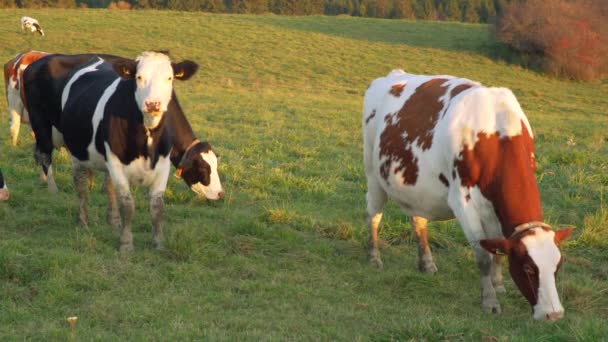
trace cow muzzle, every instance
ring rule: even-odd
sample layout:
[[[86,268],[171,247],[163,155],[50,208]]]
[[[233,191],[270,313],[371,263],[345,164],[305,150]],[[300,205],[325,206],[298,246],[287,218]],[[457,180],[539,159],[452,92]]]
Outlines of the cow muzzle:
[[[144,104],[144,112],[153,116],[157,116],[162,114],[161,103],[160,101],[145,101]]]

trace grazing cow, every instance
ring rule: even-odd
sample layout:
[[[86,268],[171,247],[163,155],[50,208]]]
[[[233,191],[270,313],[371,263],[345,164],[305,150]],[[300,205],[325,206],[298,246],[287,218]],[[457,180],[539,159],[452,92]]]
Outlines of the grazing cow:
[[[427,76],[408,74],[400,70],[394,70],[386,76],[374,80],[365,94],[363,110],[364,161],[368,187],[367,194],[367,210],[370,229],[369,254],[371,263],[382,266],[378,246],[378,227],[387,198],[393,199],[407,215],[413,216],[413,225],[418,239],[419,265],[422,270],[431,273],[437,271],[427,241],[426,220],[441,220],[457,218],[474,253],[481,275],[481,305],[484,311],[499,313],[501,309],[496,297],[496,291],[504,291],[497,255],[507,255],[510,273],[516,285],[532,306],[534,319],[559,319],[564,311],[557,292],[555,277],[562,261],[558,245],[571,234],[572,229],[553,230],[543,222],[539,192],[535,178],[535,162],[532,130],[526,117],[511,91],[504,88],[488,88],[470,80],[448,76]]]
[[[12,145],[16,146],[21,123],[29,123],[29,118],[24,103],[23,79],[22,79],[24,70],[32,63],[49,54],[45,52],[35,51],[30,51],[18,54],[4,65],[4,75],[8,109],[10,120],[10,132]]]
[[[54,147],[64,146],[72,153],[74,181],[80,199],[79,222],[86,226],[87,220],[85,196],[86,180],[92,169],[107,171],[112,185],[106,183],[110,202],[111,220],[116,229],[122,229],[120,251],[131,251],[133,247],[130,225],[135,206],[129,186],[143,184],[150,187],[150,206],[156,248],[162,248],[161,218],[163,209],[163,199],[171,161],[178,168],[178,172],[195,192],[201,193],[213,200],[223,198],[223,192],[217,172],[217,158],[208,143],[201,143],[195,138],[173,91],[173,79],[186,80],[196,72],[198,65],[189,61],[173,64],[166,54],[147,51],[135,60],[113,57],[103,58],[92,55],[50,55],[30,65],[24,73],[25,98],[32,128],[36,135],[35,157],[45,175],[52,179],[51,156]],[[117,194],[120,206],[119,216],[112,201]]]
[[[22,32],[30,31],[31,33],[38,32],[41,36],[45,35],[43,30],[36,19],[30,17],[24,16],[20,19],[22,30]]]
[[[0,201],[5,201],[9,199],[9,191],[4,179],[3,175],[0,169]]]

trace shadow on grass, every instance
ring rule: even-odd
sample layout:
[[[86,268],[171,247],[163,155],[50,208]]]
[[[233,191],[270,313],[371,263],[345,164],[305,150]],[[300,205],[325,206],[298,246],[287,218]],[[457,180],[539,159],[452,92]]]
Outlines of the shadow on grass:
[[[482,54],[490,57],[496,55],[497,51],[503,49],[502,45],[493,41],[487,25],[450,22],[402,20],[365,18],[342,16],[335,17],[325,16],[291,17],[286,16],[250,16],[242,17],[246,20],[260,24],[272,25],[289,29],[336,36],[351,39],[392,44],[405,44],[413,47],[432,48],[455,51],[463,51]]]

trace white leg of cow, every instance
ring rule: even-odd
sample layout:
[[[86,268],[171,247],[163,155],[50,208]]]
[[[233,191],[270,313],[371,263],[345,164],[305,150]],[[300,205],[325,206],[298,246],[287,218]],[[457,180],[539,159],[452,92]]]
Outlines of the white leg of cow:
[[[503,257],[499,255],[493,255],[492,258],[493,260],[491,274],[492,283],[495,289],[496,293],[506,293],[506,288],[504,287],[503,280],[501,262]]]
[[[16,109],[12,108],[9,109],[10,115],[10,131],[12,146],[16,146],[18,141],[18,137],[20,128],[21,120],[21,115]]]
[[[382,268],[383,266],[378,245],[378,227],[381,221],[383,208],[387,200],[387,196],[385,192],[373,177],[368,177],[368,190],[366,195],[367,205],[367,217],[370,230],[370,235],[368,247],[368,252],[370,263],[378,268]]]
[[[153,240],[155,248],[159,250],[163,250],[163,233],[162,224],[164,208],[164,196],[169,176],[171,166],[169,157],[158,161],[157,167],[158,173],[155,180],[150,189],[150,211],[153,229]]]
[[[432,274],[437,272],[437,268],[433,260],[432,254],[430,248],[428,244],[427,231],[427,219],[418,216],[414,216],[412,219],[412,224],[418,240],[419,264],[418,266],[420,271],[425,273]]]
[[[91,175],[91,171],[81,166],[77,163],[73,163],[73,178],[74,184],[79,200],[79,209],[77,217],[77,221],[80,226],[84,227],[88,227],[88,217],[86,200],[87,190],[87,183]]]
[[[466,237],[473,251],[478,266],[480,271],[481,295],[481,306],[484,311],[490,313],[501,313],[501,308],[496,297],[496,292],[492,283],[492,273],[493,263],[491,255],[479,245],[479,241],[486,238],[482,225],[481,220],[472,202],[467,198],[468,190],[458,187],[452,187],[448,197],[448,203],[462,227]]]
[[[153,229],[153,240],[155,248],[159,250],[163,249],[163,239],[162,221],[164,209],[164,192],[157,193],[151,194],[150,199],[150,212],[152,221]]]
[[[116,189],[118,196],[120,208],[120,212],[122,219],[122,229],[120,239],[120,246],[119,250],[122,252],[132,252],[134,248],[133,245],[133,238],[131,230],[131,223],[135,208],[134,205],[134,201],[130,191],[128,187],[121,186],[119,185]]]
[[[121,225],[121,219],[117,203],[116,192],[113,185],[110,175],[106,173],[104,181],[103,189],[107,196],[108,201],[107,218],[107,223],[111,225],[114,230],[118,233],[122,232]]]

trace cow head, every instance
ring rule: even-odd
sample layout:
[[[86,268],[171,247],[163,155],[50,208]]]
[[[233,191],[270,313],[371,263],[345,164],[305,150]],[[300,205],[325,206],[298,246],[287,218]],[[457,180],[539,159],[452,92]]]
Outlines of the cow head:
[[[224,195],[224,191],[222,187],[217,169],[218,159],[216,155],[213,151],[210,144],[206,142],[200,142],[196,139],[191,146],[186,151],[177,167],[176,176],[182,178],[190,188],[194,192],[211,200],[215,200],[222,199]]]
[[[162,118],[162,114],[167,111],[167,107],[172,96],[174,79],[183,80],[187,80],[197,71],[198,67],[196,63],[187,60],[179,63],[172,63],[167,54],[160,52],[145,51],[135,60],[120,60],[113,63],[113,67],[122,78],[129,79],[135,78],[136,89],[135,90],[135,100],[144,117],[144,124],[147,128],[151,129],[157,126]]]
[[[532,306],[534,318],[538,320],[546,319],[555,320],[563,317],[564,309],[560,301],[556,286],[556,275],[562,263],[562,257],[558,245],[572,233],[572,228],[555,231],[551,230],[547,225],[541,225],[521,231],[517,231],[509,238],[485,240],[480,241],[481,246],[491,253],[496,254],[504,254],[508,256],[510,274],[520,291]]]
[[[9,192],[7,187],[4,181],[4,180],[1,170],[0,173],[0,201],[5,201],[9,199]]]

